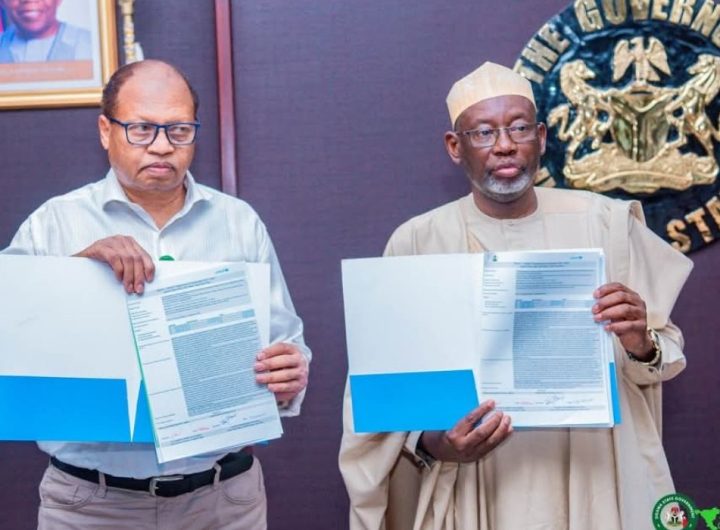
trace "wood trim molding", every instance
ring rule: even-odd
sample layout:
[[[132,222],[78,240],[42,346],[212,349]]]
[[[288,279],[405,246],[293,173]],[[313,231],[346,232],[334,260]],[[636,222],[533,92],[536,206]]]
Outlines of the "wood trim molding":
[[[239,189],[239,177],[237,173],[236,136],[233,65],[232,56],[232,31],[231,8],[230,0],[215,0],[215,14],[217,65],[218,95],[220,140],[221,178],[221,188],[223,192],[238,197]]]

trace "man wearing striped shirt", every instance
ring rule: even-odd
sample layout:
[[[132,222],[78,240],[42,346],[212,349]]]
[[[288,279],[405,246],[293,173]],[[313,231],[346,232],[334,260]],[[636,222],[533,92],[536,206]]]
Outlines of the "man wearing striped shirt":
[[[188,170],[193,157],[197,130],[197,96],[185,76],[174,67],[161,61],[145,61],[121,67],[112,77],[103,92],[103,109],[98,121],[102,146],[107,150],[111,168],[104,179],[47,201],[23,223],[5,253],[85,257],[107,263],[128,293],[143,293],[145,283],[153,280],[155,260],[164,255],[190,261],[241,261],[269,263],[271,272],[271,345],[257,354],[256,379],[274,392],[284,417],[298,415],[307,382],[310,351],[303,342],[302,323],[294,309],[271,241],[262,221],[247,203],[196,183]],[[69,528],[186,529],[216,528],[252,530],[266,528],[266,502],[261,467],[248,448],[237,448],[235,452],[206,454],[158,465],[153,444],[132,444],[45,442],[38,445],[53,457],[40,486],[39,528],[56,530]]]

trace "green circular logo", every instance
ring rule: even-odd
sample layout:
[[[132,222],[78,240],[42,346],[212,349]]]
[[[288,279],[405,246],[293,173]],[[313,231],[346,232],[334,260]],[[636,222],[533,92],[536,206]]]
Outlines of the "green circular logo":
[[[693,530],[697,527],[698,517],[697,508],[689,497],[679,493],[665,495],[655,504],[652,515],[652,520],[656,530]]]

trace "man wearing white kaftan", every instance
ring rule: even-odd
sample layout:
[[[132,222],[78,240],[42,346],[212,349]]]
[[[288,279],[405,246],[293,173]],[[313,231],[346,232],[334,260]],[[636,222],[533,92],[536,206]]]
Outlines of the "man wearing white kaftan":
[[[601,247],[606,254],[609,284],[599,289],[596,320],[610,322],[605,328],[612,332],[623,423],[611,429],[543,429],[512,432],[509,418],[498,419],[490,444],[472,458],[436,458],[438,445],[421,442],[429,433],[354,434],[352,423],[352,404],[346,392],[340,466],[351,501],[350,530],[516,530],[652,530],[651,512],[657,499],[675,490],[661,442],[661,382],[676,376],[685,366],[682,335],[668,317],[692,265],[688,260],[645,227],[639,203],[614,200],[593,193],[532,187],[532,181],[509,193],[513,200],[504,200],[503,193],[527,172],[532,178],[544,148],[544,128],[537,134],[535,150],[518,126],[517,97],[532,103],[530,118],[534,118],[534,102],[522,86],[520,90],[484,92],[453,115],[452,90],[448,102],[455,131],[446,135],[450,157],[464,167],[473,185],[473,194],[414,218],[397,229],[386,246],[385,256],[399,255]],[[487,108],[488,102],[493,105],[491,114],[482,114],[481,124],[487,118],[495,144],[482,138],[476,144],[486,144],[494,153],[482,152],[482,164],[457,151],[463,132],[458,130],[467,109]],[[652,331],[658,346],[647,352],[642,333],[625,331],[638,320]],[[625,302],[620,305],[603,303],[622,290]],[[501,108],[500,121],[494,121],[497,100],[513,103]],[[501,182],[493,188],[486,182],[492,178]],[[441,436],[446,441],[454,436],[449,432]],[[616,293],[605,294],[609,285]]]

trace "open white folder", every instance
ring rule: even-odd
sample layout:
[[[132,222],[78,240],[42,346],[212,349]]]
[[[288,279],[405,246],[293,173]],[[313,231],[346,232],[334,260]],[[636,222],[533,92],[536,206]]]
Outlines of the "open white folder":
[[[153,442],[152,427],[128,313],[127,296],[107,265],[88,259],[72,258],[0,255],[0,292],[2,296],[2,314],[0,318],[0,439],[123,442]],[[247,263],[247,273],[262,346],[269,342],[269,267],[265,264]],[[182,273],[206,270],[219,264],[184,262],[161,262],[156,265],[156,281]]]
[[[344,260],[342,266],[350,386],[355,432],[379,432],[448,429],[483,400],[494,399],[498,408],[511,415],[514,427],[608,427],[620,421],[611,338],[592,317],[593,291],[605,281],[604,257],[600,249],[417,256]]]

